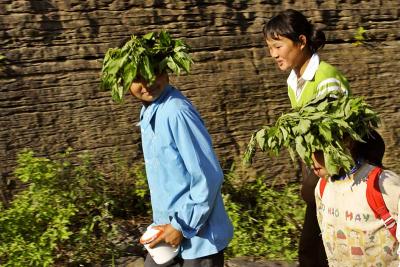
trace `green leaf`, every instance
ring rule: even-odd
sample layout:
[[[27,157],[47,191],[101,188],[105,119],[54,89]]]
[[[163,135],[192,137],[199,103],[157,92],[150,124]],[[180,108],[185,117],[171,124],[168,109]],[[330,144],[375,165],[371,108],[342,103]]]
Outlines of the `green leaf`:
[[[339,167],[336,163],[335,165],[335,160],[333,159],[333,155],[329,153],[325,152],[324,151],[325,167],[326,169],[329,174],[332,175],[339,173]]]
[[[295,157],[296,159],[295,155],[296,155],[293,149],[291,148],[293,147],[288,146],[290,147],[287,147],[289,154],[293,162],[294,160],[295,162]]]
[[[311,121],[306,119],[302,119],[301,121],[300,119],[298,126],[294,127],[296,128],[295,132],[301,135],[302,135],[308,132],[310,128],[311,122]]]
[[[284,140],[287,140],[288,136],[288,131],[282,126],[280,126],[279,129],[281,130],[282,134]]]
[[[318,125],[319,133],[324,137],[325,141],[325,142],[329,142],[333,141],[331,129],[328,124],[324,124],[322,123]]]
[[[359,27],[354,35],[355,42],[353,42],[353,45],[360,45],[364,44],[364,42],[368,39],[367,35],[367,31],[362,27]]]
[[[122,102],[123,97],[124,93],[123,87],[117,83],[115,84],[114,84],[111,92],[113,100],[119,103]]]
[[[154,38],[155,34],[154,32],[150,32],[148,33],[144,35],[143,35],[142,39],[146,40],[150,40]]]
[[[148,56],[147,55],[143,55],[141,60],[139,64],[139,72],[140,74],[143,78],[151,83],[154,82],[155,78],[154,70],[153,69]]]
[[[167,64],[167,65],[173,72],[174,73],[178,75],[180,74],[180,69],[178,65],[176,63],[172,57],[168,57]]]
[[[328,108],[329,104],[329,102],[327,101],[323,101],[325,102],[322,102],[315,108],[319,111],[324,111]]]
[[[306,147],[304,145],[304,138],[301,136],[296,136],[295,140],[296,146],[296,150],[300,157],[300,158],[304,159],[305,157],[306,151]]]
[[[182,52],[178,52],[174,54],[174,61],[182,68],[188,73],[190,72],[190,67],[192,63],[192,62],[190,58],[187,53]]]
[[[136,77],[137,71],[135,62],[132,61],[125,65],[124,70],[124,88],[129,89],[133,81]]]
[[[264,129],[259,130],[256,134],[255,137],[255,138],[258,144],[262,151],[263,149],[264,151],[265,144],[266,134],[266,130]]]
[[[308,143],[308,146],[312,148],[315,147],[315,142],[316,138],[315,137],[312,133],[307,133],[309,134],[304,135],[304,139],[306,143],[307,145]],[[313,152],[316,150],[311,151]]]
[[[304,106],[301,110],[302,113],[309,113],[311,114],[317,111],[318,109],[316,107],[308,105]]]
[[[126,59],[127,59],[127,54],[125,57],[114,59],[116,60],[110,61],[108,62],[107,67],[107,73],[111,75],[113,75],[117,74],[117,73],[123,65]]]
[[[177,52],[184,51],[188,50],[188,46],[181,40],[177,39],[176,41],[175,39],[174,48],[174,52]]]
[[[255,154],[256,140],[255,135],[256,137],[256,133],[254,133],[251,137],[245,152],[244,155],[243,161],[243,165],[249,165],[252,161],[253,158]]]
[[[169,34],[170,33],[164,32],[166,31],[161,31],[159,37],[160,44],[164,47],[168,47],[168,49],[171,45],[172,40]]]

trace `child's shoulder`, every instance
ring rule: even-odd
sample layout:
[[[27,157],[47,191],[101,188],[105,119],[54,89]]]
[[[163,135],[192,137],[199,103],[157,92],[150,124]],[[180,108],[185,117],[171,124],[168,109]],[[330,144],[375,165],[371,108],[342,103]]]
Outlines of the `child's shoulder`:
[[[396,187],[400,189],[400,176],[396,173],[393,171],[387,169],[383,169],[381,174],[380,176],[380,180],[382,180],[382,183],[383,185],[392,186]]]
[[[400,200],[400,177],[394,172],[390,170],[383,170],[379,178],[379,184],[380,190],[386,206],[392,215],[398,213],[398,204]]]
[[[172,86],[171,85],[171,90],[166,99],[166,101],[164,101],[164,106],[165,106],[172,109],[184,109],[192,106],[192,104],[187,97],[182,94],[179,90]]]
[[[177,89],[173,87],[172,86],[172,90],[169,93],[165,100],[166,101],[163,101],[161,110],[164,115],[170,118],[177,117],[181,116],[183,114],[194,113],[198,114],[197,113],[196,109],[189,99],[185,96]]]

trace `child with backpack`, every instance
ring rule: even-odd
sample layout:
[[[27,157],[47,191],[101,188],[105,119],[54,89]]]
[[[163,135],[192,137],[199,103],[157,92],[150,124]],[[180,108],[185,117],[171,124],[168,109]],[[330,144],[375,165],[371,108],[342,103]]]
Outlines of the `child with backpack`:
[[[330,266],[400,266],[399,254],[400,256],[399,244],[400,232],[397,226],[400,207],[400,178],[396,173],[382,168],[382,162],[385,146],[383,139],[376,131],[372,130],[370,134],[364,138],[365,143],[353,140],[345,140],[352,157],[356,163],[349,173],[344,173],[330,177],[325,167],[324,157],[322,153],[316,151],[312,156],[314,173],[321,178],[316,187],[315,193],[317,209],[317,215],[328,260]]]

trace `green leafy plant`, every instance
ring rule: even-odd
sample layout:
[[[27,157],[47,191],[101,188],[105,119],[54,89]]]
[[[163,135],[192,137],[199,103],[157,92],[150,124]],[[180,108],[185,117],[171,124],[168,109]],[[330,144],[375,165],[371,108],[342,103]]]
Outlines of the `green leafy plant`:
[[[134,216],[151,216],[150,195],[145,172],[145,168],[143,163],[132,165],[128,162],[117,148],[112,155],[109,162],[105,165],[111,166],[111,169],[103,170],[104,173],[109,173],[106,178],[107,180],[107,193],[113,201],[114,204],[111,208],[111,212],[116,216],[123,219],[128,219]]]
[[[232,171],[225,175],[225,181],[223,187],[223,194],[225,206],[233,224],[234,228],[234,236],[226,252],[228,257],[250,256],[263,258],[267,258],[271,260],[281,260],[292,261],[297,259],[297,244],[300,236],[305,209],[304,203],[300,196],[300,186],[294,183],[282,185],[268,184],[264,177],[257,177],[251,181],[237,183],[238,179],[237,175]]]
[[[338,174],[341,167],[348,172],[354,163],[352,158],[343,143],[343,138],[347,136],[355,140],[363,142],[362,138],[374,127],[377,127],[379,120],[378,116],[361,97],[345,96],[333,98],[327,96],[321,96],[303,107],[282,115],[277,120],[275,124],[271,126],[266,126],[256,132],[252,135],[246,151],[244,155],[244,162],[247,164],[251,162],[256,150],[257,144],[262,151],[268,151],[271,155],[276,155],[284,148],[288,149],[293,161],[296,154],[308,165],[312,164],[311,156],[314,151],[323,151],[326,167],[330,175]]]
[[[18,165],[15,171],[15,178],[26,184],[25,188],[15,195],[7,207],[0,205],[0,266],[81,266],[103,263],[115,256],[122,255],[125,244],[120,242],[122,221],[136,217],[144,218],[150,215],[149,192],[142,164],[132,166],[118,157],[112,160],[113,174],[106,176],[100,170],[99,166],[95,166],[89,154],[72,155],[73,151],[69,149],[64,153],[57,156],[53,159],[35,156],[32,150],[26,150],[18,155]]]
[[[113,249],[111,241],[117,231],[112,222],[113,217],[110,211],[113,201],[107,195],[104,177],[94,169],[89,158],[85,156],[81,156],[81,164],[77,166],[67,159],[69,152],[61,156],[59,160],[52,160],[34,156],[32,151],[26,150],[18,156],[18,166],[15,172],[17,178],[28,185],[26,189],[15,195],[9,207],[0,209],[0,262],[2,266],[52,266],[59,262],[80,264],[93,263],[102,255],[110,254]]]
[[[368,39],[367,34],[367,30],[364,29],[364,27],[359,27],[354,35],[355,42],[354,40],[353,45],[355,46],[359,46],[365,43],[366,40]]]
[[[135,78],[139,75],[151,84],[154,82],[156,75],[165,71],[170,71],[178,75],[183,71],[189,74],[191,65],[193,62],[188,53],[189,48],[181,39],[173,39],[168,32],[160,31],[159,33],[155,32],[151,32],[139,37],[132,35],[130,40],[124,44],[121,48],[110,48],[105,55],[102,69],[101,86],[103,90],[111,90],[112,99],[117,102],[122,102],[125,94],[129,89]]]

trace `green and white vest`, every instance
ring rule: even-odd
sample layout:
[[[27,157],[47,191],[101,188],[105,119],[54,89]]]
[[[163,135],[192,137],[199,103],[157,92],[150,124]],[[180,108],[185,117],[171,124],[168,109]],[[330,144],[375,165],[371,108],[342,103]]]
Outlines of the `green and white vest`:
[[[288,82],[288,93],[292,108],[300,107],[304,105],[314,99],[318,96],[332,91],[339,91],[344,94],[348,94],[350,89],[349,84],[346,78],[333,66],[323,61],[320,61],[318,67],[315,72],[314,76],[309,80],[304,80],[300,79],[298,83],[300,90],[296,88],[291,87]],[[298,96],[296,96],[296,91],[299,91]]]

